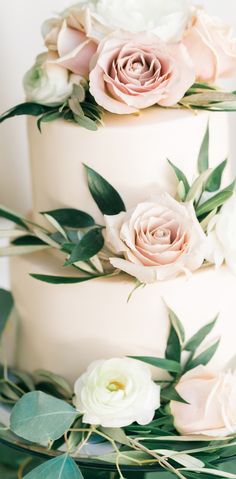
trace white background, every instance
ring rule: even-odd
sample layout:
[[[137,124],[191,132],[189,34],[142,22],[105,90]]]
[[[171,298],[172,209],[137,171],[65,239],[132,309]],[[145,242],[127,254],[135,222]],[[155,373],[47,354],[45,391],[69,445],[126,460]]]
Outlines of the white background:
[[[40,32],[40,27],[43,21],[72,3],[74,0],[0,0],[0,108],[1,112],[20,102],[24,99],[21,81],[24,73],[32,64],[36,55],[43,50],[43,44]],[[20,211],[27,210],[30,206],[30,184],[25,119],[21,118],[10,120],[0,126],[0,202]],[[234,28],[236,33],[236,0],[204,0],[200,2],[212,13],[220,16],[226,21],[230,23],[234,22]],[[231,114],[232,152],[236,162],[236,134],[232,135],[236,126],[236,114]],[[232,85],[236,90],[236,78]],[[121,7],[124,0],[121,0]]]

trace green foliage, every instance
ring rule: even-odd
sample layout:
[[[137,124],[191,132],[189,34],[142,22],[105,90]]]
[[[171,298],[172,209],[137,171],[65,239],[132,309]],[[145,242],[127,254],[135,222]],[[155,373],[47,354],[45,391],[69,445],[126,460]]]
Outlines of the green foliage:
[[[39,466],[24,477],[24,479],[83,479],[82,474],[72,458],[70,458],[68,454],[64,454],[60,456],[44,463]]]
[[[2,205],[0,205],[0,218],[3,218],[11,221],[22,227],[24,229],[29,229],[24,221],[22,216],[14,212],[7,208]]]
[[[89,189],[92,196],[97,205],[101,212],[105,215],[116,215],[125,210],[125,205],[118,192],[99,174],[94,170],[88,166],[84,165],[87,176]]]
[[[100,252],[104,245],[104,239],[101,227],[92,229],[87,233],[83,237],[73,248],[71,254],[69,258],[65,264],[66,266],[74,264],[80,261],[87,261],[96,255]]]
[[[196,212],[197,216],[200,217],[211,212],[213,210],[220,207],[229,199],[230,199],[233,194],[235,187],[235,180],[234,182],[211,198],[199,206],[197,207]]]
[[[51,216],[53,218],[63,227],[74,228],[87,228],[93,226],[94,226],[95,223],[93,218],[88,214],[86,212],[75,209],[69,208],[65,208],[63,209],[59,209],[51,211],[40,213],[43,215]]]
[[[167,343],[167,346],[165,354],[165,358],[169,360],[174,360],[178,362],[182,361],[181,360],[181,357],[182,349],[185,339],[185,334],[183,326],[178,318],[174,312],[170,309],[169,310],[169,317],[171,328],[170,326],[170,331]]]
[[[214,320],[202,328],[193,336],[187,342],[184,348],[185,351],[193,352],[194,353],[204,340],[211,332],[215,326],[216,322],[217,322],[218,316],[214,319]]]
[[[41,392],[33,391],[23,396],[13,408],[11,416],[11,430],[17,435],[29,441],[41,444],[47,444],[60,438],[71,426],[75,420],[78,414],[74,408],[65,402]]]
[[[55,276],[39,274],[30,274],[31,277],[37,280],[47,283],[56,285],[61,284],[73,284],[82,283],[95,278],[95,277],[99,277],[99,275],[93,276],[82,276],[73,277],[67,276],[68,277],[59,276]]]
[[[207,129],[201,146],[198,159],[198,170],[200,174],[207,170],[208,170],[209,166],[209,122],[207,128]]]
[[[211,192],[212,193],[217,191],[220,189],[222,180],[222,176],[226,167],[227,163],[227,160],[225,160],[217,166],[212,172],[209,177],[206,183],[205,188],[207,192]]]
[[[149,357],[141,356],[129,356],[130,358],[138,360],[155,367],[166,370],[168,372],[172,373],[172,372],[176,373],[180,373],[181,371],[181,366],[179,362],[166,359],[162,358]]]
[[[11,313],[13,306],[14,302],[12,294],[10,292],[3,289],[0,289],[0,339],[1,337],[6,325]]]
[[[30,102],[25,102],[14,107],[6,112],[0,116],[0,123],[6,120],[15,116],[25,115],[36,116],[36,117],[42,114],[47,114],[45,113],[50,112],[51,107],[41,105],[36,103]]]
[[[217,340],[216,342],[200,354],[199,355],[195,357],[187,363],[186,370],[190,370],[195,368],[200,365],[204,365],[203,366],[207,365],[215,354],[218,348],[220,341],[221,340]]]
[[[185,199],[187,194],[188,194],[190,187],[189,183],[184,173],[175,165],[169,160],[168,161],[168,162],[174,171],[175,174],[180,183],[182,182],[184,187],[184,190],[185,194],[183,199]]]

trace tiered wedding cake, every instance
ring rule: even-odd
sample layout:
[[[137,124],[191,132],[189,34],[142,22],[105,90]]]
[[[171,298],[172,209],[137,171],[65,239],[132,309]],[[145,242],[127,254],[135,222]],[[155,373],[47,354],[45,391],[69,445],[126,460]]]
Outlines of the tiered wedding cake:
[[[189,6],[186,0],[80,0],[77,4],[44,24],[43,33],[47,52],[40,55],[24,80],[27,101],[2,115],[0,121],[21,114],[39,117],[28,122],[33,194],[33,210],[24,217],[1,206],[0,216],[17,223],[14,231],[4,231],[3,236],[13,238],[7,250],[0,248],[0,253],[11,255],[12,291],[19,320],[14,371],[2,366],[0,402],[16,403],[11,414],[10,430],[19,438],[38,444],[46,456],[52,448],[58,456],[34,470],[26,479],[82,477],[75,462],[92,436],[112,443],[112,453],[95,459],[115,464],[120,478],[124,479],[120,466],[154,466],[180,478],[197,478],[199,473],[234,479],[236,475],[221,470],[227,460],[235,463],[236,393],[234,319],[236,307],[236,248],[235,244],[236,198],[231,161],[227,161],[229,150],[226,111],[235,110],[236,94],[222,91],[215,84],[217,80],[236,74],[236,44],[228,27],[207,15],[203,9]],[[14,301],[9,292],[0,291],[0,338]],[[66,453],[60,456],[62,443]]]

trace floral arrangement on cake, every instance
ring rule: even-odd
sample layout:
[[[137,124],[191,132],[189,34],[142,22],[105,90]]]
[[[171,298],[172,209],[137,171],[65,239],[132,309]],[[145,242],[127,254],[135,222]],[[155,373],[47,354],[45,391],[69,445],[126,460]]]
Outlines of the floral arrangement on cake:
[[[205,266],[215,264],[218,268],[225,262],[236,275],[236,250],[234,236],[236,217],[236,204],[235,181],[224,188],[221,187],[223,174],[227,164],[227,159],[212,170],[209,164],[209,126],[199,152],[198,167],[198,175],[191,186],[183,172],[168,160],[170,167],[178,180],[175,198],[157,188],[157,194],[127,210],[119,193],[98,173],[84,164],[89,190],[103,216],[103,224],[97,224],[92,216],[85,211],[69,208],[59,209],[41,213],[55,231],[33,222],[29,219],[10,211],[3,206],[0,207],[0,216],[13,221],[18,225],[18,229],[0,231],[0,236],[14,239],[9,246],[0,248],[0,256],[24,254],[51,248],[61,253],[61,259],[65,267],[73,267],[75,275],[55,276],[32,274],[33,278],[50,283],[78,283],[98,278],[107,278],[124,272],[137,280],[135,287],[173,278],[180,274],[189,274]]]
[[[32,459],[19,464],[19,476],[28,479],[49,479],[66,478],[82,479],[83,459],[89,454],[86,445],[101,443],[101,453],[89,457],[98,463],[115,465],[119,479],[124,479],[123,470],[127,472],[130,466],[151,467],[157,472],[166,471],[181,479],[196,479],[200,477],[217,477],[235,479],[236,474],[224,471],[226,465],[235,464],[236,426],[235,401],[236,397],[235,358],[220,372],[212,370],[208,364],[217,350],[219,340],[207,345],[205,340],[212,331],[217,319],[203,327],[190,339],[186,341],[184,327],[173,311],[169,310],[170,328],[165,357],[128,357],[94,361],[76,381],[73,388],[61,377],[45,370],[39,370],[32,374],[8,368],[6,364],[1,368],[0,393],[0,403],[10,406],[10,419],[9,426],[1,424],[0,439],[27,452],[42,453],[45,460],[37,468]],[[13,299],[9,292],[0,289],[1,315],[0,331],[2,335],[13,306]],[[155,381],[152,376],[150,365],[155,373]],[[165,372],[165,380],[160,374],[161,370]]]
[[[102,120],[103,111],[118,115],[137,114],[142,110],[157,105],[162,107],[232,111],[236,109],[236,92],[225,92],[216,86],[217,80],[236,76],[236,42],[232,35],[231,29],[220,20],[210,16],[200,7],[189,5],[188,0],[124,0],[121,4],[120,0],[80,0],[77,4],[48,20],[43,25],[42,30],[46,51],[38,56],[34,65],[25,75],[24,85],[27,102],[13,108],[1,116],[0,121],[16,115],[24,114],[39,117],[38,123],[39,129],[42,122],[49,122],[60,118],[95,131]]]

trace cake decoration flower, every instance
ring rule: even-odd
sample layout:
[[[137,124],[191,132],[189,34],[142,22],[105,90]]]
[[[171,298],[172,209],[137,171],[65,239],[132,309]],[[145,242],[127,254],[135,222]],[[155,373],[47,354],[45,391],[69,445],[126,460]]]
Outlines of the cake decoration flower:
[[[91,364],[86,372],[77,381],[74,388],[75,396],[74,403],[78,411],[83,414],[83,422],[88,424],[99,425],[105,427],[124,427],[136,422],[142,426],[151,422],[154,416],[155,412],[160,406],[160,387],[152,381],[150,369],[145,365],[135,360],[122,358],[113,359],[97,361]]]
[[[170,402],[170,409],[173,416],[175,426],[181,435],[205,435],[215,437],[225,437],[236,433],[236,410],[235,406],[236,396],[236,375],[230,371],[214,373],[206,367],[201,365],[183,375],[176,387],[177,392],[187,401],[187,404],[174,401]]]
[[[160,41],[155,35],[147,34],[132,35],[121,33],[116,33],[106,38],[98,47],[95,65],[90,74],[90,91],[98,104],[110,112],[118,114],[128,114],[138,112],[138,110],[158,104],[162,106],[173,106],[181,100],[186,92],[194,82],[195,76],[194,66],[183,44],[167,45]]]
[[[232,197],[224,204],[220,212],[212,218],[208,226],[207,245],[207,253],[206,258],[209,262],[214,264],[219,267],[225,262],[232,272],[236,275],[236,245],[235,241],[236,223],[236,193],[234,193]]]
[[[159,280],[163,280],[173,277],[182,272],[193,271],[201,267],[205,257],[206,237],[196,217],[195,212],[191,203],[179,203],[166,193],[159,196],[152,201],[140,204],[135,208],[114,216],[105,216],[106,232],[106,238],[107,244],[117,257],[111,255],[110,261],[113,266],[135,277],[142,283],[151,283]],[[117,256],[123,254],[123,258]]]

